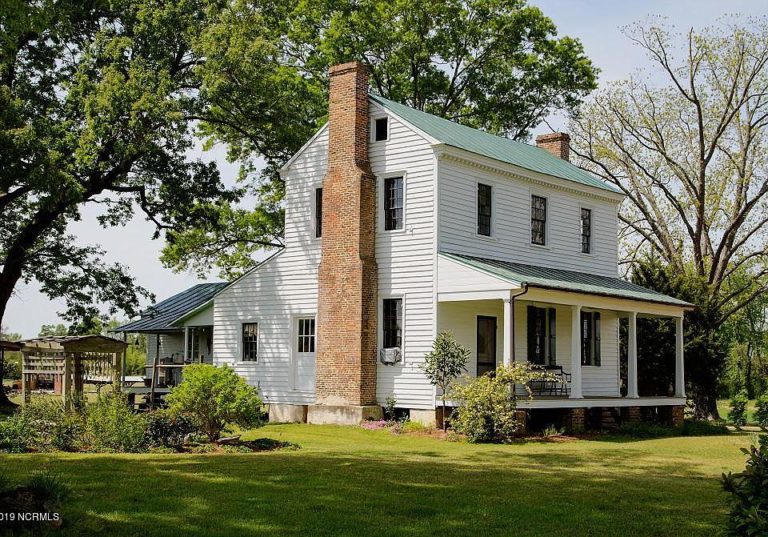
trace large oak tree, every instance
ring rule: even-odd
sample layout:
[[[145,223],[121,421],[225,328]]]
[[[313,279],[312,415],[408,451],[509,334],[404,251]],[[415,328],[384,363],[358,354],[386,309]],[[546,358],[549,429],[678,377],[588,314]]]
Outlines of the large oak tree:
[[[224,189],[215,166],[188,160],[185,155],[194,142],[194,125],[188,117],[200,111],[199,80],[194,70],[202,61],[192,46],[200,30],[221,10],[216,2],[189,1],[157,2],[150,0],[42,0],[35,2],[8,0],[0,11],[0,219],[0,323],[4,320],[9,299],[20,282],[38,281],[44,294],[66,300],[65,317],[70,320],[92,319],[105,303],[130,315],[136,312],[140,297],[149,293],[137,285],[123,266],[104,263],[101,247],[82,245],[67,231],[67,223],[79,219],[84,205],[103,204],[100,224],[108,226],[124,225],[137,207],[160,231],[201,224],[237,194]]]
[[[620,214],[624,241],[624,262],[630,264],[649,255],[661,258],[668,266],[671,280],[682,280],[672,286],[696,300],[699,309],[690,315],[696,329],[689,332],[693,351],[687,361],[694,401],[701,415],[717,415],[715,391],[725,355],[718,347],[718,329],[768,289],[768,25],[765,20],[730,19],[712,27],[676,35],[663,25],[641,24],[629,28],[626,33],[635,44],[646,51],[654,67],[650,72],[641,72],[627,80],[611,84],[595,94],[572,123],[573,150],[581,166],[620,188],[628,196]]]

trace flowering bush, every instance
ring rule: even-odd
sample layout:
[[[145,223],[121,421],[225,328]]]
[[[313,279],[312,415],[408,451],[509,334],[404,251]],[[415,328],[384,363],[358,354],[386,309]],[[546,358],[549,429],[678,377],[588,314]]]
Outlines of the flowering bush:
[[[379,420],[364,421],[361,425],[362,428],[370,430],[377,430],[384,429],[390,424],[386,420],[382,419]]]
[[[534,369],[526,362],[515,362],[511,365],[497,368],[494,375],[483,375],[477,378],[465,379],[465,382],[455,385],[451,397],[457,404],[451,419],[452,426],[458,432],[466,435],[470,442],[509,441],[520,428],[517,413],[517,401],[516,386],[522,386],[530,399],[531,393],[529,382],[536,380],[556,381],[555,377],[543,371]]]

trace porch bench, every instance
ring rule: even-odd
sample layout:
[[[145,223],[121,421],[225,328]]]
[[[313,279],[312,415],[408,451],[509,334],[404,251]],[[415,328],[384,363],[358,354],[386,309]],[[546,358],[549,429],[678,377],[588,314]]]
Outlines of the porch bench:
[[[534,395],[564,396],[568,396],[569,392],[569,388],[571,381],[571,374],[563,370],[562,366],[558,365],[534,365],[533,368],[540,370],[554,377],[554,380],[534,380],[530,381],[529,386]]]

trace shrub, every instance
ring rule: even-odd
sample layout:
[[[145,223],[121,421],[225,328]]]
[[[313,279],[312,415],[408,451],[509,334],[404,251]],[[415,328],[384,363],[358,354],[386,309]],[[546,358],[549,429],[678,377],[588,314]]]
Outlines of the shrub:
[[[145,416],[133,413],[128,404],[126,395],[116,392],[100,397],[97,402],[90,407],[87,418],[87,429],[94,449],[119,452],[136,452],[141,451],[145,444],[145,433],[147,421]]]
[[[458,405],[452,416],[451,422],[456,431],[466,435],[471,442],[506,441],[512,438],[519,428],[519,424],[516,411],[517,399],[515,392],[516,385],[525,385],[530,398],[530,391],[527,387],[531,381],[540,379],[555,380],[545,372],[535,370],[526,362],[516,362],[511,365],[498,368],[494,375],[484,375],[467,381],[454,387],[452,394]]]
[[[746,391],[741,391],[731,399],[730,406],[729,419],[734,425],[738,427],[746,425],[747,421],[746,416],[746,412],[748,401],[748,397]]]
[[[166,399],[172,412],[189,415],[193,419],[195,424],[212,442],[217,440],[228,425],[233,424],[245,428],[261,425],[261,409],[262,403],[257,389],[249,385],[229,367],[217,367],[207,364],[197,364],[185,368],[184,379],[179,386],[173,389]]]
[[[149,447],[179,448],[184,442],[186,436],[196,431],[195,425],[190,417],[184,414],[172,413],[164,409],[160,409],[146,414],[146,421],[145,442]]]
[[[394,394],[390,394],[386,399],[384,410],[384,417],[389,421],[394,421],[397,419],[396,410],[397,401]]]
[[[21,453],[27,451],[34,441],[34,429],[32,423],[24,416],[21,413],[17,412],[0,421],[0,451],[10,453]]]
[[[58,399],[46,398],[38,398],[25,405],[20,411],[29,421],[32,425],[34,433],[32,444],[34,448],[43,451],[52,449],[66,451],[72,451],[83,443],[85,432],[85,422],[84,415],[75,410],[69,409]]]
[[[748,456],[745,471],[735,474],[723,474],[722,481],[724,489],[731,494],[731,508],[727,530],[729,535],[740,536],[749,536],[768,535],[768,480],[768,436],[764,435],[759,438],[757,446],[753,445],[748,449],[741,449]]]
[[[755,420],[758,425],[763,428],[768,428],[768,395],[763,395],[758,398],[756,405]]]
[[[723,422],[714,422],[698,420],[685,420],[681,430],[681,436],[707,436],[726,435],[731,433]]]
[[[564,430],[552,424],[545,427],[542,431],[542,436],[546,438],[556,437],[563,436]]]

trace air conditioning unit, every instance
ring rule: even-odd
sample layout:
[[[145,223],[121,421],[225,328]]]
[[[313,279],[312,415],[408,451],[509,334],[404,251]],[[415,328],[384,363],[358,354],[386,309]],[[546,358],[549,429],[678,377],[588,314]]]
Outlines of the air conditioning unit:
[[[402,353],[400,348],[382,348],[379,353],[379,358],[382,364],[387,365],[393,365],[402,361]]]

